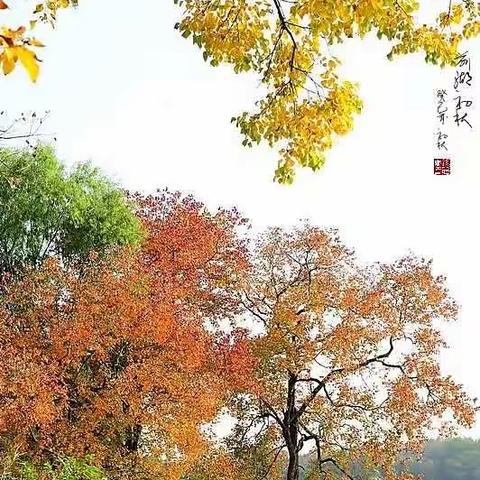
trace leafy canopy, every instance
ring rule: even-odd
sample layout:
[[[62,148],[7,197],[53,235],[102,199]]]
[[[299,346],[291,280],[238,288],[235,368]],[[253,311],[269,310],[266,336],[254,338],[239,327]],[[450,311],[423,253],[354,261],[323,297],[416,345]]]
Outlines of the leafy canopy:
[[[0,149],[0,228],[2,232],[0,240],[0,273],[12,272],[27,265],[37,265],[49,256],[54,255],[65,261],[80,259],[92,250],[103,250],[113,246],[137,243],[141,235],[140,224],[125,199],[121,190],[100,174],[97,169],[88,164],[79,165],[69,173],[56,157],[52,148],[45,146],[40,146],[33,150]]]
[[[430,262],[410,256],[389,264],[360,265],[334,232],[304,225],[289,231],[273,228],[257,238],[251,249],[237,233],[244,221],[235,210],[211,212],[193,198],[162,192],[151,196],[131,195],[145,235],[138,249],[116,248],[107,255],[89,255],[83,263],[64,268],[63,259],[50,258],[38,265],[32,262],[22,275],[6,280],[0,292],[0,355],[3,360],[0,377],[0,451],[11,449],[23,452],[36,464],[51,460],[52,452],[60,458],[93,456],[111,480],[150,479],[180,480],[284,478],[287,463],[287,480],[299,480],[301,452],[315,451],[315,461],[306,472],[310,480],[348,478],[413,479],[398,472],[398,459],[421,452],[427,436],[437,431],[450,435],[474,422],[475,409],[460,385],[439,370],[439,353],[445,344],[438,324],[456,319],[457,307],[446,289],[444,278],[432,275]],[[236,424],[224,443],[213,448],[202,428],[224,411],[231,414]],[[232,329],[227,333],[220,328],[227,321]],[[358,473],[359,465],[370,477]]]

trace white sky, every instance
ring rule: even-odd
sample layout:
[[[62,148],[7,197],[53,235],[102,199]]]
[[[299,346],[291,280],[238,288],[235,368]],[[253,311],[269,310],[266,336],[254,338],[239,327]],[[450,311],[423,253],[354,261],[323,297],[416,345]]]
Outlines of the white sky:
[[[447,330],[451,348],[443,357],[443,369],[464,384],[470,394],[480,397],[477,362],[480,307],[477,278],[480,268],[478,215],[480,170],[480,107],[473,111],[474,132],[464,131],[450,142],[454,172],[448,177],[433,176],[433,163],[435,120],[434,89],[453,84],[453,71],[425,65],[420,57],[406,57],[390,63],[384,58],[387,47],[376,40],[349,44],[343,51],[345,75],[360,83],[365,106],[353,133],[341,140],[329,156],[326,167],[319,173],[302,172],[293,186],[285,187],[271,182],[277,156],[265,146],[246,150],[229,118],[251,107],[258,92],[256,77],[233,74],[228,67],[214,69],[204,63],[198,49],[172,29],[180,14],[171,0],[145,0],[133,3],[126,0],[82,0],[79,10],[61,14],[56,32],[41,37],[49,46],[40,54],[43,61],[41,77],[36,85],[30,84],[22,70],[2,79],[1,108],[10,111],[50,109],[52,113],[48,128],[56,133],[59,156],[68,163],[90,159],[128,188],[150,191],[164,186],[193,193],[210,206],[238,206],[256,227],[291,224],[304,217],[318,225],[338,227],[345,242],[354,248],[363,261],[390,260],[410,252],[433,258],[436,271],[447,276],[453,295],[462,307],[460,321]],[[480,84],[475,77],[471,95],[480,103]],[[480,75],[480,57],[471,57],[475,76]],[[472,434],[480,434],[478,426]]]

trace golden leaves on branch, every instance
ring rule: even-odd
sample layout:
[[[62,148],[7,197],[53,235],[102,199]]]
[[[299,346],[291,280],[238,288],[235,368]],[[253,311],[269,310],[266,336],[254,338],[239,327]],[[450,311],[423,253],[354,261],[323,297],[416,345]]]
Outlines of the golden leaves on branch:
[[[292,183],[299,167],[318,171],[324,164],[328,153],[340,136],[348,134],[353,128],[355,116],[361,113],[362,104],[356,83],[340,78],[338,73],[340,61],[331,47],[351,38],[360,40],[369,34],[376,34],[379,39],[387,39],[391,48],[387,58],[418,52],[424,52],[426,62],[445,66],[454,64],[462,40],[480,35],[480,7],[474,2],[451,3],[447,11],[439,13],[437,20],[430,25],[418,23],[417,13],[421,6],[418,0],[322,0],[308,0],[300,2],[284,2],[280,0],[174,0],[182,9],[182,16],[176,27],[184,37],[189,38],[201,49],[204,60],[215,66],[224,63],[231,65],[236,73],[251,72],[257,75],[262,85],[262,95],[253,108],[232,118],[243,136],[243,145],[249,147],[262,142],[279,151],[279,159],[274,178],[281,183]],[[10,74],[18,62],[26,69],[32,81],[38,78],[38,60],[34,48],[41,45],[33,39],[23,38],[23,30],[4,27],[0,47],[0,56],[4,74]],[[75,7],[78,0],[50,0],[36,4],[30,24],[31,29],[39,22],[55,25],[58,10]],[[9,6],[1,0],[0,9],[5,9]]]
[[[202,51],[204,59],[214,66],[224,63],[230,64],[236,73],[251,71],[257,74],[262,84],[262,95],[251,110],[232,118],[244,137],[243,145],[250,147],[263,141],[278,151],[280,157],[274,178],[281,183],[291,183],[298,168],[308,168],[315,171],[324,165],[327,153],[338,139],[352,130],[355,116],[361,112],[362,106],[355,83],[338,78],[337,45],[350,38],[362,39],[369,33],[376,34],[378,38],[388,40],[391,49],[386,58],[417,52],[424,52],[426,62],[444,66],[454,64],[461,40],[480,34],[480,7],[474,2],[452,3],[448,11],[439,13],[437,21],[430,25],[420,24],[416,15],[422,3],[415,0],[401,0],[393,2],[389,0],[308,0],[300,2],[284,2],[280,0],[251,0],[210,2],[206,0],[175,0],[183,10],[183,16],[177,27],[184,37],[190,37]]]

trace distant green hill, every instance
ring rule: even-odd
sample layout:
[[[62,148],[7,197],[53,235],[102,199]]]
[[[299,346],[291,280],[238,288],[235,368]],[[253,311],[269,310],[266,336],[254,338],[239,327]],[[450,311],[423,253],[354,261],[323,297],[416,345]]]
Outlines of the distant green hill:
[[[408,470],[411,474],[422,474],[425,480],[480,480],[480,440],[466,439],[457,438],[448,440],[438,440],[429,442],[427,446],[423,457],[421,461],[412,465]],[[302,463],[307,469],[308,459],[304,457]],[[301,480],[304,478],[304,471],[301,475]]]
[[[428,444],[423,458],[421,462],[413,466],[412,473],[423,473],[425,480],[480,480],[480,441],[469,439],[451,439],[453,440],[435,441]]]

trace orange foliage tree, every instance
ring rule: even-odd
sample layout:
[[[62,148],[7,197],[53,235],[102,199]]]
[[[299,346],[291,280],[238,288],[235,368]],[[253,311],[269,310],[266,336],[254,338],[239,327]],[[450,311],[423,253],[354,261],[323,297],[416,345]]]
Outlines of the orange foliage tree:
[[[229,407],[238,420],[228,444],[239,464],[253,451],[257,457],[256,464],[261,466],[255,478],[278,478],[278,464],[287,461],[287,480],[299,479],[299,455],[310,450],[315,452],[315,463],[308,478],[383,478],[388,480],[414,477],[398,475],[394,467],[402,452],[420,453],[426,437],[434,432],[454,433],[457,428],[472,426],[475,410],[467,396],[451,377],[442,375],[438,360],[439,351],[444,345],[438,322],[455,320],[457,307],[447,292],[443,278],[432,275],[430,262],[409,256],[391,264],[359,265],[351,251],[342,244],[334,231],[322,230],[307,226],[291,231],[273,229],[260,237],[252,253],[252,268],[239,285],[240,296],[249,322],[258,331],[252,340],[252,350],[257,361],[254,373],[255,387],[237,396]],[[363,464],[363,474],[357,477],[355,468]]]
[[[113,478],[179,478],[204,451],[207,444],[200,427],[215,417],[228,395],[244,386],[243,372],[248,379],[253,363],[245,337],[237,329],[227,336],[212,327],[218,319],[233,316],[238,308],[229,285],[244,267],[244,249],[235,232],[242,221],[235,212],[222,211],[212,214],[192,199],[164,192],[147,198],[135,196],[146,232],[146,239],[141,249],[120,251],[106,259],[91,255],[90,261],[79,268],[64,269],[59,261],[49,259],[43,266],[8,285],[0,303],[0,355],[3,361],[0,377],[0,436],[3,446],[16,446],[36,460],[54,459],[56,455],[93,455]]]

